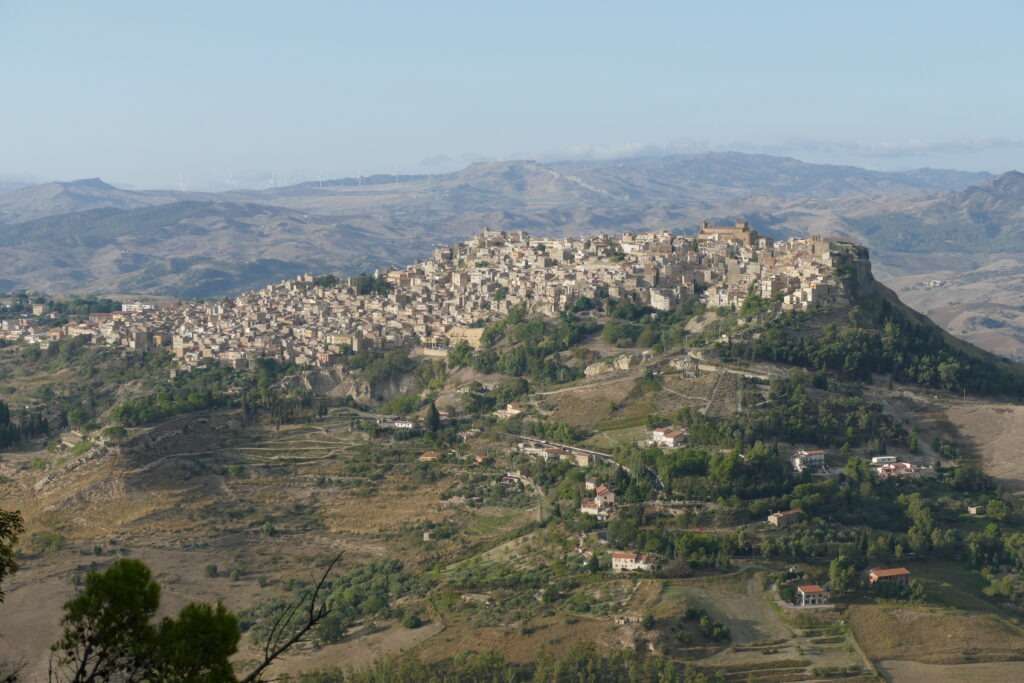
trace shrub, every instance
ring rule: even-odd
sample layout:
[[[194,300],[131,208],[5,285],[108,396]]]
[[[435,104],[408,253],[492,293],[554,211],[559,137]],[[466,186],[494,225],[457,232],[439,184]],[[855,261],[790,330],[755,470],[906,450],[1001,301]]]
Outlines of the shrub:
[[[401,623],[405,627],[409,629],[415,629],[420,627],[423,625],[423,621],[419,615],[411,613],[404,616]]]

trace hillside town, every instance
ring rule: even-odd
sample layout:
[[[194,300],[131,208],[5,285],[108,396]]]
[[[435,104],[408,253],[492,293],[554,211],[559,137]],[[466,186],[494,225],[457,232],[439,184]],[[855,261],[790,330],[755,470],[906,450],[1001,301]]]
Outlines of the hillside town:
[[[405,268],[376,272],[373,277],[341,279],[306,275],[228,299],[161,306],[125,304],[120,312],[100,314],[37,334],[26,321],[4,321],[3,336],[42,343],[87,334],[91,339],[140,351],[167,346],[182,367],[188,368],[214,361],[241,368],[264,356],[303,366],[335,365],[346,352],[411,345],[428,352],[442,352],[462,340],[477,348],[485,324],[500,319],[519,306],[542,316],[556,316],[582,298],[627,299],[659,311],[670,311],[683,300],[696,297],[710,307],[739,308],[752,294],[777,302],[783,310],[806,310],[839,302],[845,296],[838,275],[840,262],[866,268],[866,252],[855,246],[815,237],[776,242],[757,233],[746,221],[726,227],[704,223],[695,237],[662,232],[583,236],[563,239],[535,237],[523,232],[484,231],[465,243],[436,248],[430,258]]]

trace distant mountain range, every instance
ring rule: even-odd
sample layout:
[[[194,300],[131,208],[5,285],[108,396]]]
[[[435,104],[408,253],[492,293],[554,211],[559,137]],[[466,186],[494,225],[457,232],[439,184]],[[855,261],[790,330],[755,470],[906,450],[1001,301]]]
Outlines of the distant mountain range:
[[[909,252],[926,253],[946,250],[985,253],[1008,250],[1020,251],[1024,246],[1024,174],[1010,171],[989,182],[922,200],[909,202],[892,210],[883,210],[860,217],[854,216],[847,219],[849,229],[880,250],[891,252]]]
[[[436,244],[456,241],[487,227],[560,235],[612,231],[666,229],[689,233],[702,219],[729,220],[745,216],[761,231],[776,237],[814,233],[845,237],[869,246],[881,277],[919,309],[945,319],[948,329],[997,352],[1024,358],[1024,309],[1014,283],[1024,283],[1024,174],[1013,172],[996,177],[983,173],[928,169],[882,173],[855,167],[806,163],[789,158],[733,152],[626,159],[543,163],[519,161],[474,164],[458,172],[435,175],[382,175],[307,183],[272,189],[215,193],[122,190],[97,179],[0,188],[0,289],[28,288],[53,293],[70,292],[141,293],[188,297],[224,296],[304,272],[354,273],[411,261],[428,254]],[[994,285],[1018,297],[978,314]],[[999,259],[999,268],[985,268],[991,259]],[[970,311],[959,304],[971,300]]]
[[[897,198],[908,203],[945,190],[958,190],[987,179],[984,174],[928,170],[899,173],[874,172],[853,167],[817,165],[772,156],[719,153],[608,161],[538,163],[529,161],[475,164],[459,172],[433,176],[381,176],[310,183],[275,189],[214,194],[123,190],[94,179],[36,185],[0,193],[0,254],[6,257],[0,271],[0,288],[26,287],[53,292],[77,290],[153,293],[181,296],[221,296],[306,270],[350,272],[411,260],[428,252],[435,243],[456,240],[485,226],[553,233],[664,228],[689,231],[704,216],[753,212],[762,218],[766,230],[780,232],[845,226],[817,202]],[[786,227],[800,209],[811,212]]]

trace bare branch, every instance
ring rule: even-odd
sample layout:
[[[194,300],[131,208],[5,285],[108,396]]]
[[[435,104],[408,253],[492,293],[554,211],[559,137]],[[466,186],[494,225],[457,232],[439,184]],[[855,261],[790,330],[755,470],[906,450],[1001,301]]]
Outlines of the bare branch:
[[[254,670],[240,680],[240,683],[256,683],[261,680],[262,673],[277,659],[300,640],[321,621],[328,615],[329,611],[326,599],[321,600],[320,596],[334,568],[341,559],[340,553],[331,560],[308,599],[308,608],[305,621],[290,637],[284,638],[284,626],[292,620],[296,612],[306,604],[306,599],[301,598],[276,619],[264,647],[264,658]]]

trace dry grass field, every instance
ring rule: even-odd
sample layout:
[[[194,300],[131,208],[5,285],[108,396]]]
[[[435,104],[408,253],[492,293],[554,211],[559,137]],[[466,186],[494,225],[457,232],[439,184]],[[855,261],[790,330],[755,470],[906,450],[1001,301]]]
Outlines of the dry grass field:
[[[627,372],[615,373],[561,388],[551,392],[538,394],[538,407],[548,418],[575,426],[608,432],[643,426],[648,415],[657,414],[670,417],[685,406],[713,416],[726,416],[734,414],[741,406],[739,394],[741,381],[736,374],[721,372],[706,372],[692,378],[676,373],[668,373],[658,376],[660,388],[642,386],[643,371],[633,370]]]
[[[73,594],[75,578],[92,568],[101,568],[121,556],[146,561],[163,587],[163,612],[175,612],[190,600],[221,601],[236,612],[270,599],[287,596],[284,586],[291,579],[312,580],[322,559],[342,553],[341,572],[379,558],[399,558],[414,572],[425,568],[420,564],[486,546],[533,519],[533,509],[487,505],[476,508],[444,506],[440,500],[463,464],[436,465],[436,475],[424,480],[414,475],[420,448],[411,444],[368,444],[366,434],[347,430],[348,418],[331,419],[313,426],[253,429],[232,437],[222,416],[213,415],[208,433],[195,422],[187,438],[175,438],[138,456],[107,454],[70,469],[39,469],[31,463],[49,453],[5,453],[0,495],[7,506],[22,510],[26,520],[21,569],[5,586],[8,594],[0,619],[3,647],[29,663],[26,681],[45,677],[47,646],[57,639],[62,603]],[[396,626],[285,660],[280,670],[369,662],[373,655],[403,651],[441,631],[439,623],[413,630]],[[424,523],[446,521],[459,530],[452,538],[426,544],[415,529]],[[239,662],[251,657],[251,640],[245,636]],[[217,565],[218,576],[210,579],[206,566]],[[45,485],[40,480],[56,471],[60,476]]]
[[[1019,490],[1024,489],[1024,450],[1020,447],[1024,440],[1024,406],[976,401],[952,403],[947,411],[949,420],[969,443],[980,458],[981,463],[986,472],[1008,486]]]
[[[1024,649],[1024,631],[991,614],[928,606],[901,605],[854,605],[849,608],[850,623],[859,642],[873,660],[909,659],[923,663],[954,664],[1017,658]]]
[[[888,681],[895,683],[1007,683],[1024,680],[1024,662],[1002,662],[949,665],[926,664],[918,662],[901,660],[879,662],[878,667]]]

